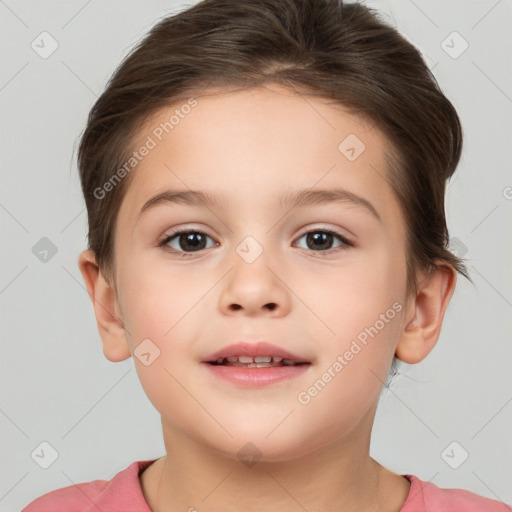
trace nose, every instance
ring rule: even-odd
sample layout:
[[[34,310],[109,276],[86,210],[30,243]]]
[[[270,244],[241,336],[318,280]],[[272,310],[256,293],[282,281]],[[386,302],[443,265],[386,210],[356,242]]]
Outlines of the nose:
[[[268,265],[269,261],[264,252],[256,261],[249,263],[245,261],[235,253],[234,264],[232,269],[223,281],[223,288],[220,295],[219,304],[222,313],[229,315],[241,315],[252,316],[265,315],[275,317],[285,316],[289,312],[291,304],[290,290],[287,285],[285,277],[279,275],[279,271]]]

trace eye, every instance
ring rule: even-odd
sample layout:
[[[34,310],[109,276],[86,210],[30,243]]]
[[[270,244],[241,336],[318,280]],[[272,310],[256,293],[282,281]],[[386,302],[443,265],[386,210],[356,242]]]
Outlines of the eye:
[[[322,252],[332,250],[330,249],[346,246],[352,246],[352,243],[340,234],[327,230],[322,230],[318,229],[309,231],[300,237],[298,240],[304,239],[306,247],[301,247],[303,248],[312,250],[316,252]],[[337,239],[339,241],[338,245],[333,246]]]
[[[211,237],[204,232],[196,229],[197,230],[179,230],[165,236],[158,245],[169,251],[180,253],[184,256],[196,252],[213,247],[218,245]],[[341,235],[332,231],[317,229],[306,232],[298,239],[297,245],[304,238],[306,247],[301,247],[310,250],[321,253],[346,246],[353,246],[351,242]],[[211,241],[210,245],[207,241]]]
[[[180,230],[166,236],[159,244],[161,246],[165,248],[169,248],[177,252],[191,253],[199,251],[218,245],[205,233],[199,230]],[[208,239],[214,243],[209,245],[208,244]]]

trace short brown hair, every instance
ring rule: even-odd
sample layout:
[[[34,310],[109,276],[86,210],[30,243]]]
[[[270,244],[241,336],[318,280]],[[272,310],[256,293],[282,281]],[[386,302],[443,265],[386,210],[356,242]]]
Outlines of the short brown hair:
[[[392,149],[388,155],[390,183],[399,201],[407,227],[406,255],[408,292],[417,290],[415,271],[438,268],[439,259],[469,278],[463,262],[450,251],[444,204],[445,188],[459,161],[462,144],[462,130],[456,110],[442,92],[418,50],[379,17],[379,13],[358,3],[344,3],[339,0],[205,0],[157,23],[117,69],[91,111],[79,145],[78,164],[89,221],[88,243],[104,276],[115,283],[114,242],[116,220],[131,174],[125,176],[105,197],[98,198],[97,190],[112,177],[128,158],[139,127],[160,109],[211,88],[250,88],[273,83],[302,94],[328,99],[372,121],[390,141]]]

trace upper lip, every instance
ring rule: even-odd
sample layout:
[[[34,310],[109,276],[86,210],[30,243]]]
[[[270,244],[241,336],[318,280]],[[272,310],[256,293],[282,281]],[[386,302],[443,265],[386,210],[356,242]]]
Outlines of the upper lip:
[[[227,346],[205,357],[202,362],[216,362],[218,359],[237,356],[261,357],[266,356],[281,357],[284,359],[288,359],[296,363],[308,363],[309,361],[280,347],[270,343],[262,341],[255,343],[244,342],[242,341]]]

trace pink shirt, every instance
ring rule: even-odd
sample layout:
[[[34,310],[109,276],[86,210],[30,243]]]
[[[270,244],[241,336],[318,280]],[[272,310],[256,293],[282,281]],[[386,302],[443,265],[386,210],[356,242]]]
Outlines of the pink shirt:
[[[139,478],[140,473],[151,464],[153,460],[134,462],[127,468],[116,475],[111,481],[99,480],[70,486],[53,491],[38,498],[25,507],[21,512],[99,512],[152,512],[143,496]],[[512,508],[504,503],[486,498],[465,490],[455,489],[441,489],[431,483],[422,481],[412,475],[404,475],[411,483],[409,495],[399,512],[511,512]]]

